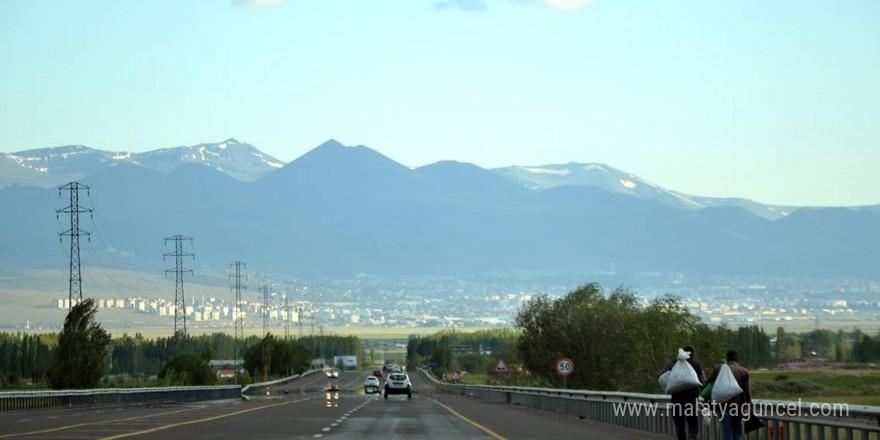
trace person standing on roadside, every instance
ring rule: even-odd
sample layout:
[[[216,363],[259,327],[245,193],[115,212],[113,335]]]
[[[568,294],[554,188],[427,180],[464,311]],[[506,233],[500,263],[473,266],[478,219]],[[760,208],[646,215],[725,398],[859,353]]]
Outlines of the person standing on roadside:
[[[694,357],[695,351],[692,346],[687,346],[681,349],[689,354],[687,361],[695,371],[699,380],[701,385],[670,394],[671,398],[673,418],[674,423],[678,440],[698,440],[700,427],[699,399],[700,387],[706,384],[706,377],[701,366]],[[659,372],[658,376],[672,369],[676,362],[674,359],[669,365]]]
[[[726,355],[726,363],[738,385],[744,391],[725,402],[718,402],[722,412],[720,421],[724,440],[741,440],[743,432],[742,425],[743,415],[749,412],[751,401],[751,394],[749,378],[749,371],[745,368],[739,365],[739,353],[735,350],[729,350]],[[713,372],[708,382],[715,382],[721,369],[720,364]]]

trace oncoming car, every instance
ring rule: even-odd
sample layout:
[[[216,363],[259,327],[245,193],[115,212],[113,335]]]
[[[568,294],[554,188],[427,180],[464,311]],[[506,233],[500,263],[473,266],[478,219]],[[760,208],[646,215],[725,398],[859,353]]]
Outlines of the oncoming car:
[[[364,382],[364,389],[365,393],[373,392],[378,393],[380,390],[380,382],[378,378],[374,376],[368,376]]]
[[[407,373],[393,373],[388,376],[385,382],[384,392],[386,401],[390,394],[406,394],[409,400],[412,398],[412,385]]]

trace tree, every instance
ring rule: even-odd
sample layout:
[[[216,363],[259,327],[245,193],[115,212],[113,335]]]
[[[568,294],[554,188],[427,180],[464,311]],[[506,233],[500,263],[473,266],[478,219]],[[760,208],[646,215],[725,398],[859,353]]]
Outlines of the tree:
[[[54,389],[77,389],[96,388],[104,374],[104,365],[105,351],[111,339],[110,335],[94,320],[97,309],[93,299],[86,299],[73,307],[66,317],[64,327],[59,337],[58,349],[47,374],[50,386]]]
[[[251,376],[266,379],[272,376],[278,376],[304,370],[308,363],[307,349],[298,341],[288,341],[277,339],[271,333],[247,348],[244,355],[244,368],[249,371]]]
[[[167,362],[165,366],[158,375],[159,378],[166,380],[168,385],[175,386],[200,386],[213,385],[217,382],[217,378],[214,373],[209,364],[211,357],[211,349],[205,349],[200,356],[193,353],[183,353],[176,356]]]
[[[657,390],[656,372],[674,358],[678,348],[691,343],[702,327],[698,318],[688,312],[678,299],[671,297],[661,297],[643,306],[630,289],[618,288],[606,295],[597,283],[582,286],[560,299],[551,299],[545,295],[541,295],[526,303],[516,318],[516,325],[523,331],[516,343],[524,367],[536,377],[541,377],[554,384],[561,384],[561,377],[555,372],[555,362],[564,356],[573,360],[576,369],[568,378],[568,387],[585,389],[652,392]]]

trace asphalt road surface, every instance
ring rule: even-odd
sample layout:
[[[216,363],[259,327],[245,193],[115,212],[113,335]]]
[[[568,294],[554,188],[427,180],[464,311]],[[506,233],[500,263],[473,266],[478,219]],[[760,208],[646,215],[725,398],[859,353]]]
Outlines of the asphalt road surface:
[[[308,375],[287,384],[251,392],[253,400],[103,409],[82,409],[0,413],[0,439],[133,439],[239,440],[262,439],[354,439],[358,440],[421,439],[597,439],[669,440],[668,436],[647,433],[538,410],[527,409],[505,404],[487,402],[472,398],[437,393],[426,379],[416,372],[411,375],[415,390],[411,401],[404,395],[391,395],[386,401],[382,394],[364,394],[363,381],[366,373],[345,372],[334,386],[321,374]],[[327,391],[336,387],[340,391]]]

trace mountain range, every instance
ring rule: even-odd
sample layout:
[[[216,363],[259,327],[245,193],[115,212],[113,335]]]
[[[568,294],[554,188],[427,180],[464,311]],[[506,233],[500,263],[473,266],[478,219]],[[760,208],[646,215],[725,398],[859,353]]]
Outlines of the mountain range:
[[[221,142],[159,149],[143,153],[119,152],[99,150],[80,145],[36,149],[4,154],[0,152],[0,187],[16,184],[31,186],[50,187],[81,179],[98,171],[120,164],[131,164],[162,172],[168,172],[186,163],[198,163],[215,169],[236,179],[244,181],[254,181],[276,169],[283,167],[284,163],[250,145],[231,138]]]
[[[178,233],[192,238],[198,266],[219,271],[238,259],[265,273],[325,276],[364,273],[391,275],[473,275],[524,271],[559,276],[614,272],[623,273],[655,272],[800,277],[875,277],[880,263],[880,210],[876,207],[844,208],[805,208],[763,205],[743,199],[717,199],[692,196],[669,190],[604,164],[547,165],[486,170],[471,164],[448,161],[411,169],[365,146],[345,147],[332,139],[286,165],[250,145],[230,139],[225,142],[139,153],[112,153],[79,146],[42,149],[0,155],[0,207],[0,264],[10,267],[66,267],[68,253],[57,235],[70,227],[66,214],[51,215],[69,204],[69,194],[53,187],[75,179],[91,188],[80,196],[80,205],[92,208],[91,219],[80,219],[81,228],[92,232],[82,254],[84,262],[98,265],[125,264],[144,270],[163,270],[164,238]]]

